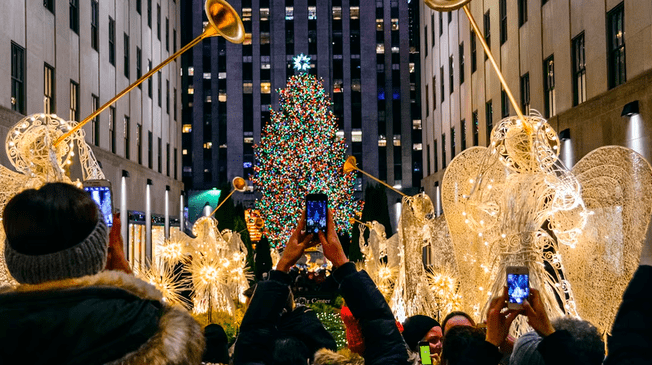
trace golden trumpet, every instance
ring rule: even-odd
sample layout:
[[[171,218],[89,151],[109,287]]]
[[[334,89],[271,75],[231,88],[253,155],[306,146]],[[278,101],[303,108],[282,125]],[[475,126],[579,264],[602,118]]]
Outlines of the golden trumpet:
[[[433,9],[442,12],[447,12],[459,9],[471,1],[472,0],[424,0],[424,4]]]
[[[405,197],[408,196],[407,195],[377,178],[370,174],[358,168],[356,158],[353,156],[349,156],[345,162],[343,168],[342,168],[344,173],[347,174],[355,170],[356,170],[362,173],[375,181],[376,181],[397,193]]]
[[[233,43],[242,43],[245,38],[245,33],[244,26],[239,16],[233,7],[229,3],[224,0],[207,0],[205,4],[205,10],[209,23],[203,33],[134,82],[88,116],[69,131],[58,138],[53,145],[56,146],[81,128],[87,123],[92,120],[103,111],[172,61],[207,37],[220,36]]]
[[[232,190],[226,198],[214,209],[210,215],[211,216],[213,216],[216,212],[231,196],[235,191],[244,192],[248,186],[246,180],[241,177],[237,176],[233,178],[232,183],[233,188]]]

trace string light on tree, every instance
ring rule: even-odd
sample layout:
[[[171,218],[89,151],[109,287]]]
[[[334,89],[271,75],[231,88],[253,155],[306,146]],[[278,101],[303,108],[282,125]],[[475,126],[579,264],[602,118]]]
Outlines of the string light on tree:
[[[328,195],[329,206],[333,211],[337,232],[348,232],[351,227],[349,218],[362,209],[362,202],[353,200],[355,172],[343,173],[340,167],[344,164],[346,148],[344,141],[336,138],[337,126],[335,117],[330,109],[331,102],[323,87],[322,81],[304,72],[289,78],[285,89],[279,89],[279,111],[271,110],[271,119],[262,132],[260,144],[254,146],[256,162],[251,180],[256,189],[261,193],[261,197],[256,203],[256,207],[261,213],[271,245],[278,248],[282,247],[289,237],[304,207],[305,195],[312,193],[324,193]],[[295,64],[303,62],[307,57],[300,55],[295,58]]]

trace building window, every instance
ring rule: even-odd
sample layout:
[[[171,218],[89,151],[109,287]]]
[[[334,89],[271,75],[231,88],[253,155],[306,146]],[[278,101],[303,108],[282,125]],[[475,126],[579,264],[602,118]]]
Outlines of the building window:
[[[429,116],[429,87],[426,83],[425,88],[425,96],[424,98],[425,102],[426,116]],[[433,80],[434,82],[434,77]],[[435,102],[436,104],[436,101]]]
[[[500,20],[500,39],[501,45],[505,43],[506,42],[508,37],[507,30],[507,17],[506,0],[500,0],[499,6]]]
[[[109,17],[108,30],[108,35],[109,57],[109,62],[110,64],[115,66],[115,21],[113,18]]]
[[[116,137],[115,116],[115,107],[111,106],[110,108],[109,106],[109,132],[111,140],[110,143],[110,150],[112,153],[116,153]]]
[[[452,94],[454,89],[454,56],[450,54],[449,59],[449,93]]]
[[[472,121],[473,141],[473,145],[478,147],[479,143],[479,123],[478,112],[476,109],[472,114]]]
[[[100,146],[100,119],[98,114],[92,121],[92,134],[93,142],[95,146]],[[91,95],[91,112],[95,112],[99,107],[99,97],[95,95]]]
[[[79,34],[79,6],[78,1],[80,0],[69,0],[69,18],[70,28],[74,33]]]
[[[142,137],[143,139],[142,130],[142,125],[141,123],[137,123],[136,137],[137,147],[137,157],[138,163],[142,165]]]
[[[509,100],[507,94],[505,90],[501,90],[501,114],[502,118],[506,118],[509,117]]]
[[[136,0],[136,10],[139,15],[141,15],[142,7],[142,0]]]
[[[162,146],[162,138],[160,137],[158,137],[158,160],[158,172],[161,173],[162,173],[162,153],[163,155]]]
[[[467,129],[466,122],[464,119],[460,122],[461,128],[461,149],[462,151],[466,149],[467,145],[466,137]]]
[[[471,31],[470,42],[471,64],[471,72],[474,73],[477,69],[477,41],[475,32]]]
[[[424,28],[424,56],[427,57],[428,55],[428,29],[427,24]],[[379,54],[384,53],[384,44],[382,43],[378,43],[377,46],[377,53]],[[379,48],[382,44],[382,52],[378,52]]]
[[[445,148],[446,144],[446,138],[445,134],[443,134],[441,135],[442,147],[442,168],[446,168],[446,152]]]
[[[126,78],[130,78],[130,62],[129,43],[129,37],[125,32],[124,34],[124,74]]]
[[[464,83],[465,75],[465,69],[464,71],[465,61],[464,46],[463,41],[459,46],[459,56],[458,54],[459,60],[459,75],[460,85]]]
[[[147,23],[149,28],[151,29],[152,23],[152,0],[147,0]]]
[[[519,27],[526,23],[528,19],[528,15],[527,4],[528,0],[518,0],[518,9],[519,23]]]
[[[170,110],[170,81],[168,80],[166,80],[166,111],[169,116]]]
[[[455,128],[451,126],[450,131],[450,140],[451,158],[453,158],[456,154],[455,133]]]
[[[165,22],[165,27],[166,41],[165,39],[166,45],[166,51],[170,52],[169,51],[170,36],[169,29],[169,19],[170,18],[166,17]]]
[[[153,167],[153,133],[150,131],[148,131],[148,166],[151,170]]]
[[[173,114],[173,118],[175,122],[177,119],[177,109],[176,105],[177,101],[177,90],[175,87],[173,90],[173,98],[172,102]]]
[[[443,35],[443,31],[444,25],[443,26],[444,21],[443,20],[443,16],[444,12],[439,12],[439,26],[440,24],[439,31],[439,35],[441,36]]]
[[[141,66],[142,60],[142,54],[141,50],[138,46],[136,49],[136,78],[139,79],[142,77],[142,70]],[[142,83],[137,86],[142,89]]]
[[[55,113],[55,77],[54,68],[48,64],[44,64],[44,103],[45,113],[51,114]]]
[[[152,83],[152,79],[150,76],[147,81],[148,81],[148,94],[149,98],[152,98],[153,90]],[[152,61],[148,59],[148,65],[147,72],[149,72],[152,68]]]
[[[157,97],[158,105],[160,108],[162,105],[162,73],[160,70],[157,74],[157,83],[158,93]]]
[[[521,93],[521,106],[523,114],[529,115],[530,103],[530,86],[529,73],[525,73],[527,74],[522,75],[520,79]]]
[[[160,4],[157,4],[157,38],[160,42],[161,38],[161,8]]]
[[[91,35],[90,33],[91,41],[91,47],[95,50],[99,52],[99,5],[97,0],[91,0]]]
[[[125,115],[124,118],[124,139],[125,157],[126,159],[130,159],[130,119],[129,117]]]
[[[79,104],[79,84],[71,80],[70,85],[70,105],[69,120],[74,121],[79,121],[79,110],[78,106]]]
[[[485,41],[489,49],[491,49],[491,36],[490,29],[491,31],[490,22],[490,11],[488,10],[484,15],[484,29]],[[485,52],[485,59],[486,61],[488,57],[486,53]]]
[[[574,105],[577,105],[587,100],[586,81],[586,68],[585,53],[584,32],[583,32],[572,40],[573,72],[573,97]]]
[[[23,114],[25,113],[25,49],[13,42],[11,42],[11,109]]]
[[[178,168],[177,159],[177,148],[174,148],[174,179],[177,179],[177,172]]]
[[[55,0],[43,0],[43,3],[44,7],[52,13],[54,14],[55,12]]]
[[[555,95],[555,86],[554,63],[554,55],[550,55],[544,62],[544,83],[545,113],[545,117],[548,118],[556,114]]]
[[[435,110],[437,109],[437,105],[436,88],[437,90],[436,74],[432,79],[432,87],[433,105],[433,110]]]
[[[169,178],[170,174],[170,145],[168,142],[166,145],[166,174]]]
[[[441,101],[443,104],[444,100],[445,91],[444,80],[444,66],[441,66],[440,69],[440,87]]]
[[[608,72],[609,88],[613,88],[626,82],[625,42],[624,37],[624,5],[622,2],[607,13],[608,41],[608,57],[609,63]]]
[[[434,172],[437,172],[438,170],[438,142],[435,138],[433,145],[434,159],[433,157],[434,163]]]
[[[546,4],[548,1],[549,0],[542,0],[542,6]]]
[[[490,101],[487,101],[485,106],[486,128],[486,141],[487,145],[489,145],[491,140],[491,134],[493,127],[493,109],[492,100],[488,100]]]
[[[177,51],[177,34],[176,29],[173,29],[173,41],[172,39],[173,47],[173,53],[176,53]]]

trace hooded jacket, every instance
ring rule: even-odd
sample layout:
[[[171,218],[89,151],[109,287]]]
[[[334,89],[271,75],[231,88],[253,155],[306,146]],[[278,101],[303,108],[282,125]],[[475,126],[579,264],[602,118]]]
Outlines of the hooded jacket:
[[[0,347],[0,361],[4,364],[147,364],[151,365],[200,364],[204,348],[204,336],[198,323],[184,310],[163,303],[161,294],[151,285],[130,275],[115,271],[106,271],[95,275],[31,285],[24,284],[14,288],[0,288],[0,331],[3,335],[3,343]]]

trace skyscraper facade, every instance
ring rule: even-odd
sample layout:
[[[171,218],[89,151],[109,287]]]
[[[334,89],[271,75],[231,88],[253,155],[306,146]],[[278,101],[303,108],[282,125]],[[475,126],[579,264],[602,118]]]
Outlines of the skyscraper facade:
[[[349,153],[357,158],[359,167],[398,188],[410,190],[419,185],[422,177],[420,82],[418,17],[419,3],[394,0],[363,1],[355,0],[236,0],[229,3],[241,14],[247,37],[242,45],[230,43],[219,37],[208,39],[183,58],[183,182],[194,189],[208,189],[230,180],[236,176],[248,177],[253,171],[254,159],[253,146],[260,138],[261,129],[270,121],[270,109],[279,107],[276,89],[285,87],[287,78],[294,74],[293,58],[301,53],[311,58],[310,72],[324,80],[324,86],[331,97],[339,126],[338,136],[346,139]],[[184,42],[189,41],[201,32],[207,21],[201,0],[193,0],[182,3]],[[361,175],[357,188],[360,198],[367,178]]]

